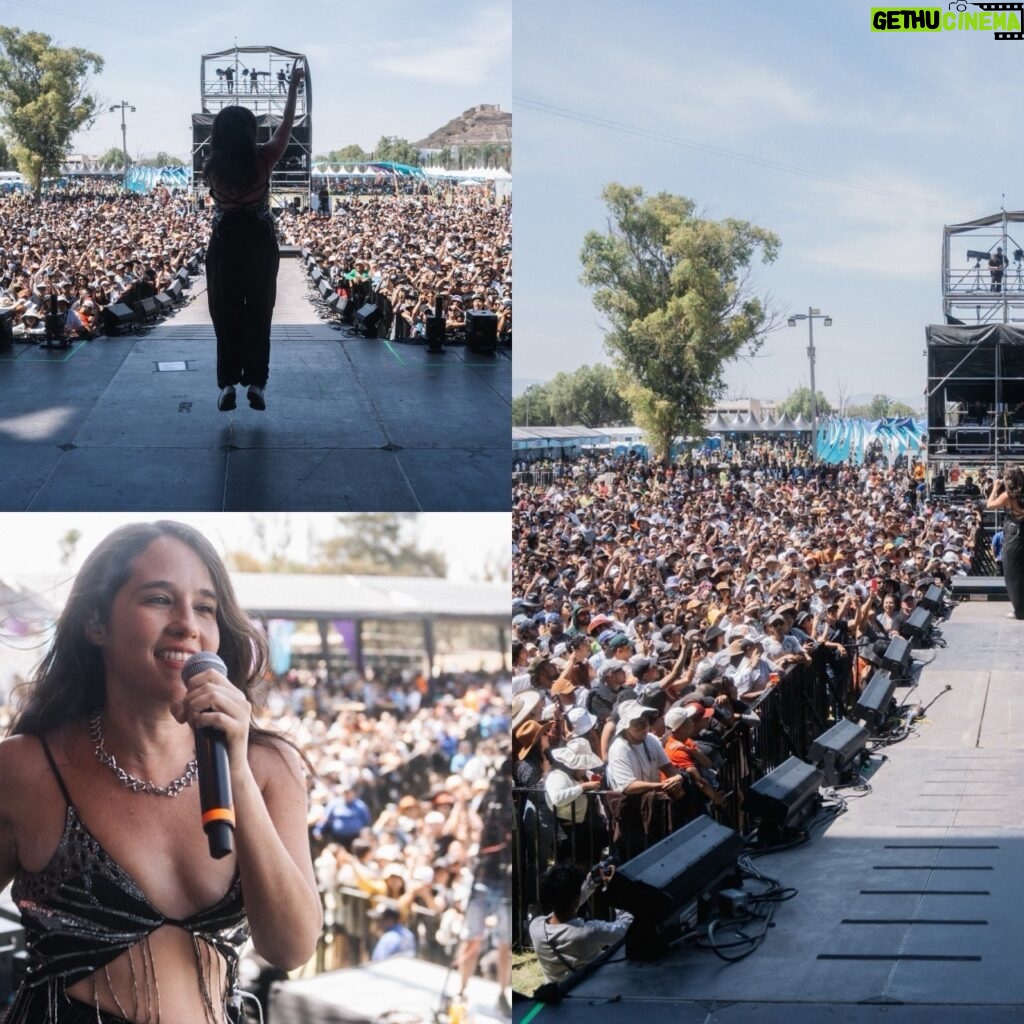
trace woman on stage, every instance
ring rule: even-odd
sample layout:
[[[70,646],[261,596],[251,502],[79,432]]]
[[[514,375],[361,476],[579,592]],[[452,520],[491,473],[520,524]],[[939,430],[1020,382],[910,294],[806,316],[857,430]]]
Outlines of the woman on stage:
[[[202,167],[214,204],[213,222],[206,264],[208,302],[217,340],[218,409],[228,412],[236,407],[235,385],[248,386],[247,398],[252,409],[266,409],[264,392],[269,372],[271,318],[275,302],[279,252],[273,216],[269,204],[271,172],[287,148],[294,118],[297,92],[305,75],[297,60],[289,78],[289,88],[282,120],[271,139],[261,147],[256,145],[257,127],[255,115],[246,107],[231,105],[220,110],[213,123],[210,155]]]
[[[187,525],[163,521],[121,527],[100,543],[78,573],[49,651],[32,681],[0,750],[0,887],[13,880],[12,894],[24,922],[29,965],[4,1024],[226,1024],[241,1021],[237,974],[240,950],[250,934],[258,954],[289,970],[310,959],[322,926],[306,828],[307,796],[300,755],[289,743],[251,724],[250,690],[265,665],[266,643],[237,603],[225,568],[208,540]],[[234,852],[213,860],[202,828],[194,730],[201,725],[225,734],[235,816]],[[182,667],[198,651],[218,652],[228,671],[206,670],[183,682]]]
[[[1004,539],[1002,551],[1003,571],[1007,591],[1013,610],[1006,616],[1019,620],[1024,619],[1024,548],[1020,534],[1021,525],[1024,518],[1024,473],[1018,465],[1006,467],[1005,478],[996,478],[987,499],[987,509],[1005,509],[1006,513],[1003,529]]]

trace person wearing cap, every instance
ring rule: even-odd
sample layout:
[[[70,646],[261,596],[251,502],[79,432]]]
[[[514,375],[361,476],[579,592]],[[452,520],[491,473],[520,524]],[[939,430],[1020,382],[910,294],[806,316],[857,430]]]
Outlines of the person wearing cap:
[[[600,885],[607,886],[616,871],[612,864],[599,871],[586,872],[574,864],[555,864],[546,871],[540,881],[540,899],[545,911],[531,920],[529,928],[532,945],[545,977],[550,982],[562,981],[597,957],[604,950],[624,937],[633,920],[632,914],[624,910],[618,910],[614,921],[584,920],[578,914],[579,907],[588,901]]]
[[[371,962],[377,962],[397,956],[416,956],[416,938],[412,931],[401,923],[401,916],[397,906],[389,902],[384,902],[369,913],[370,918],[376,920],[381,933],[371,952]]]
[[[584,737],[570,739],[563,747],[550,749],[549,754],[552,767],[543,780],[547,806],[555,812],[560,828],[560,834],[556,854],[559,860],[571,859],[580,864],[587,865],[599,859],[607,843],[607,830],[600,807],[588,793],[597,793],[604,785],[604,763],[594,752],[589,741]]]
[[[808,663],[812,660],[810,654],[803,648],[795,637],[785,633],[786,623],[785,616],[777,612],[770,616],[766,624],[766,634],[764,642],[764,653],[773,662],[782,668],[801,663]]]
[[[779,674],[779,666],[765,656],[763,650],[763,642],[760,637],[746,636],[733,642],[728,649],[733,666],[729,673],[735,686],[737,698],[748,704],[756,700],[777,683]]]
[[[643,706],[639,701],[625,701],[618,706],[618,719],[615,737],[609,748],[606,776],[609,788],[627,794],[655,791],[677,795],[681,793],[683,782],[682,773],[671,764],[660,743],[649,731],[651,721],[657,717],[657,710]]]
[[[599,730],[611,714],[621,690],[627,685],[627,663],[617,660],[606,660],[598,670],[596,683],[587,694],[586,708],[597,720]]]
[[[722,803],[724,797],[710,780],[716,780],[711,759],[693,742],[704,721],[704,707],[698,703],[688,703],[671,707],[665,714],[665,735],[662,741],[665,752],[672,764],[688,775],[699,792],[716,806]]]

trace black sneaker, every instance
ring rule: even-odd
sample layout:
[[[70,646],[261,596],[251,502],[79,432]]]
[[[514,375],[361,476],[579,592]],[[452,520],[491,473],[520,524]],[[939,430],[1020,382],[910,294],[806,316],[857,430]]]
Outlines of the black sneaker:
[[[256,410],[261,411],[266,410],[266,404],[264,396],[264,388],[256,386],[250,386],[247,393],[248,401],[251,407]]]
[[[229,385],[222,389],[218,398],[217,405],[218,409],[223,412],[235,410],[236,406],[236,393],[234,385]]]

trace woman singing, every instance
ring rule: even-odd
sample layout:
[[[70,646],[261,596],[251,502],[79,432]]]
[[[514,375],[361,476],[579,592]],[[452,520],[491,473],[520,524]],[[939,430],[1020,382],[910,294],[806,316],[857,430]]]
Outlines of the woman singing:
[[[306,828],[306,791],[299,754],[288,743],[252,725],[249,693],[264,664],[266,644],[239,607],[223,564],[207,540],[187,525],[164,521],[118,528],[93,551],[78,574],[48,653],[29,686],[0,753],[0,887],[11,881],[26,933],[28,967],[4,1024],[225,1024],[241,1020],[237,976],[239,953],[250,933],[257,952],[280,968],[294,969],[312,956],[322,924]],[[195,726],[210,726],[225,733],[236,822],[235,853],[213,860],[202,828],[194,731]],[[207,670],[182,683],[182,667],[191,654],[217,651],[228,671]]]
[[[206,264],[209,307],[217,339],[218,408],[225,412],[236,407],[235,384],[247,385],[249,406],[260,411],[266,408],[264,393],[269,371],[271,318],[275,302],[279,251],[269,200],[271,172],[287,148],[294,118],[297,91],[305,75],[297,60],[290,75],[288,95],[280,124],[267,144],[256,146],[257,120],[250,110],[241,106],[225,106],[213,121],[210,155],[202,168],[215,206]]]
[[[1021,522],[1024,517],[1024,473],[1019,466],[1013,465],[1006,468],[1005,478],[996,478],[987,499],[987,509],[1006,509],[1006,515],[1003,528],[1004,540],[1002,551],[1003,570],[1007,592],[1014,611],[1006,616],[1020,620],[1024,618],[1024,550],[1020,534]]]

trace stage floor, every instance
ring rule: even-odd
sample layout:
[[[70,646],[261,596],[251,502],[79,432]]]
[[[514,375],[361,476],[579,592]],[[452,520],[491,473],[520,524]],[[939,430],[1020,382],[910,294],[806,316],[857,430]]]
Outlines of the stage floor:
[[[759,870],[800,891],[794,900],[777,905],[773,926],[760,949],[741,962],[727,965],[709,952],[678,945],[654,965],[618,961],[601,967],[557,1006],[538,1007],[529,999],[516,999],[515,1020],[576,1024],[583,1021],[640,1022],[656,1012],[680,1024],[750,1024],[754,1022],[870,1022],[939,1024],[1024,1021],[1024,974],[1018,956],[1024,945],[1024,805],[1019,796],[1024,780],[1024,624],[1004,618],[1007,604],[971,602],[958,605],[943,628],[948,648],[916,652],[922,661],[935,656],[914,693],[897,688],[897,700],[924,705],[936,700],[908,740],[887,748],[870,777],[871,793],[849,800],[849,809],[806,846],[757,859]]]
[[[250,409],[240,389],[237,411],[223,414],[216,409],[215,341],[202,277],[193,280],[190,303],[148,333],[77,343],[67,352],[20,345],[0,356],[0,510],[329,511],[509,510],[510,485],[511,361],[507,351],[481,356],[458,346],[432,356],[422,346],[349,336],[317,318],[300,260],[281,261],[265,413]]]
[[[380,1021],[395,1024],[435,1024],[435,1015],[440,1008],[442,992],[453,993],[458,988],[458,976],[437,965],[410,958],[398,957],[373,964],[326,973],[309,979],[279,983],[272,990],[267,1024],[375,1024]],[[502,1019],[495,1010],[500,990],[496,983],[473,977],[467,990],[469,1019],[479,1024],[496,1024]]]

